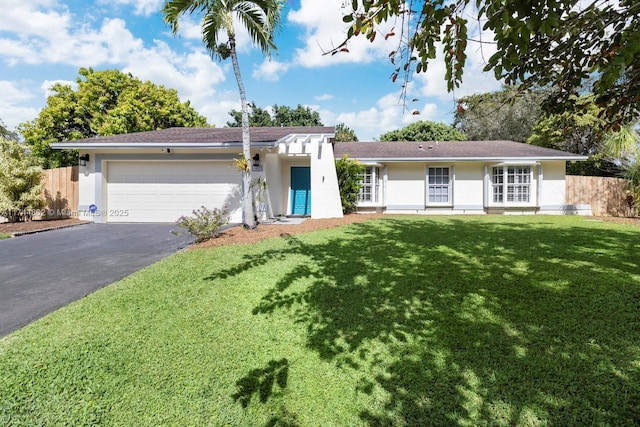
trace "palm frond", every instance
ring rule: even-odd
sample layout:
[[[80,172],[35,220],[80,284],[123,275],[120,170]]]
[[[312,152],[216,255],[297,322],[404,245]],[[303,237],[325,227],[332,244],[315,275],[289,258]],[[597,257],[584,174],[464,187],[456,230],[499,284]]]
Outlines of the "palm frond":
[[[170,27],[173,33],[177,34],[179,27],[179,20],[182,15],[188,14],[192,14],[195,12],[203,12],[207,10],[210,2],[206,0],[167,0],[161,12],[164,16],[163,19]]]

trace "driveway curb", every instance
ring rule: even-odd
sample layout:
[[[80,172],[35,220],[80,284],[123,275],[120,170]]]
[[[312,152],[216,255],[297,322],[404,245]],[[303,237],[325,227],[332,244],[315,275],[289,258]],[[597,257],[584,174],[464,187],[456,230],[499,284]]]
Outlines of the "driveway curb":
[[[92,223],[89,221],[81,222],[77,223],[51,227],[35,230],[26,231],[10,233],[12,238],[19,237],[25,235],[33,234],[60,229],[78,226]]]

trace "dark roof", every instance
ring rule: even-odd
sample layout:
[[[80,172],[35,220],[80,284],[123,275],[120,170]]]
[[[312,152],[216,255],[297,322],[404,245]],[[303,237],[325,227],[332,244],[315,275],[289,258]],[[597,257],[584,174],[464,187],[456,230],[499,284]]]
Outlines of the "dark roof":
[[[242,128],[237,127],[221,128],[181,128],[176,127],[160,130],[98,137],[69,141],[74,144],[91,143],[161,143],[165,144],[198,143],[237,143],[242,142]],[[335,127],[252,127],[250,131],[251,142],[273,142],[292,134],[335,134]]]
[[[584,160],[587,156],[582,156],[557,150],[511,141],[429,141],[425,142],[347,142],[335,143],[334,152],[336,158],[340,158],[344,155],[355,159],[375,161],[403,160],[440,159],[444,160],[459,159],[463,160],[482,159],[511,159],[515,158]]]

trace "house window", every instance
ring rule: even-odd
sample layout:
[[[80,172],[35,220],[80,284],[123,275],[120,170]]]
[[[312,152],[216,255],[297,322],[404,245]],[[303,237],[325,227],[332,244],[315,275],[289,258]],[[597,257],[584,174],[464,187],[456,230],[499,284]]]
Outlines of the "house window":
[[[361,185],[358,201],[359,203],[368,204],[366,203],[373,204],[378,202],[379,186],[379,168],[372,166],[365,166],[364,171],[361,175]]]
[[[428,167],[428,204],[451,204],[451,176],[449,167]]]
[[[492,199],[495,204],[521,204],[530,202],[531,192],[531,166],[500,166],[492,168],[491,178],[492,194]]]

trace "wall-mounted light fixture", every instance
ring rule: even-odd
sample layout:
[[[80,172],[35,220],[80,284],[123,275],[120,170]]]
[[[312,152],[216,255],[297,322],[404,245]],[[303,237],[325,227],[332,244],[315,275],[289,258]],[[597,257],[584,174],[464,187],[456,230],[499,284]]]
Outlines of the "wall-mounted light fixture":
[[[81,156],[79,156],[79,165],[82,166],[86,166],[88,161],[90,160],[90,158],[89,154],[85,154]]]
[[[253,166],[257,167],[260,166],[260,158],[259,154],[255,154],[252,159],[253,161]]]

